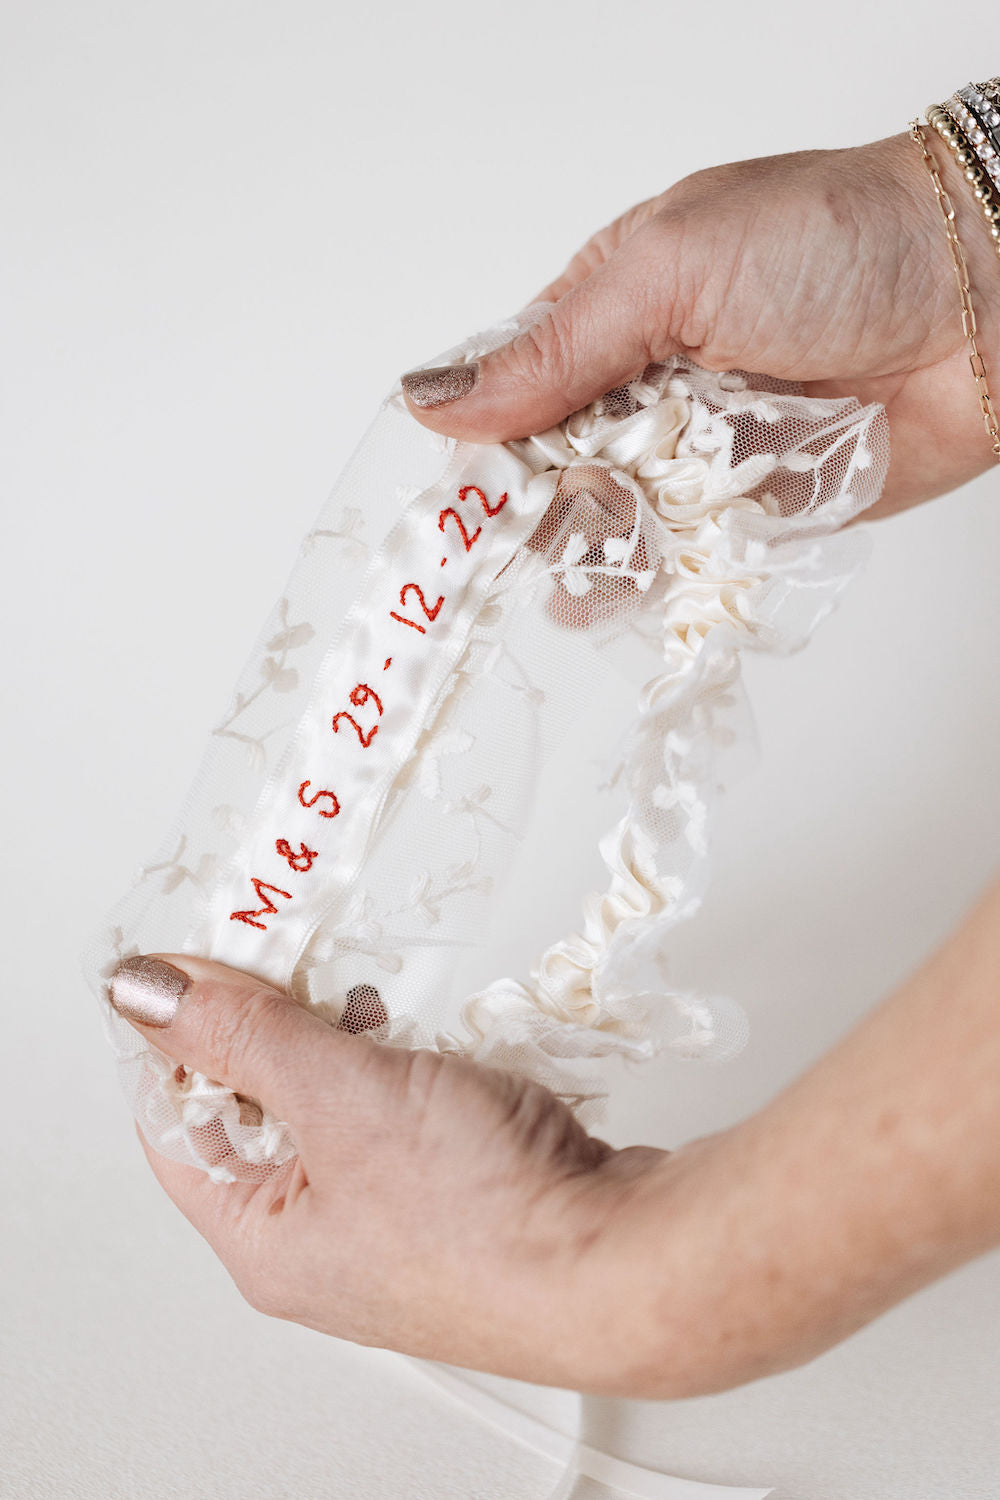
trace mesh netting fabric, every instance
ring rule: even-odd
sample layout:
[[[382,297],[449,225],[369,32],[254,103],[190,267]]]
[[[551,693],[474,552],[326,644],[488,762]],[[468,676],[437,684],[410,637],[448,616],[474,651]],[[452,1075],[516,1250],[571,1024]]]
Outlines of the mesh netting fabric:
[[[647,370],[550,431],[494,449],[443,441],[412,420],[396,387],[335,487],[218,725],[176,830],[110,917],[86,961],[133,1110],[154,1147],[222,1178],[268,1176],[295,1154],[289,1130],[258,1104],[166,1059],[111,1009],[107,981],[119,961],[138,952],[197,952],[232,962],[284,987],[331,1024],[395,1045],[448,1049],[527,1074],[560,1094],[588,1125],[598,1118],[605,1089],[597,1060],[611,1052],[644,1059],[667,1045],[687,1056],[726,1057],[743,1045],[747,1023],[735,1002],[676,989],[668,971],[669,930],[699,908],[708,882],[708,824],[724,764],[750,733],[739,677],[742,649],[797,650],[863,560],[868,539],[847,523],[878,497],[889,459],[885,411],[849,399],[817,400],[767,377],[705,372],[679,356]],[[553,942],[520,978],[492,978],[505,959],[503,874],[537,825],[532,803],[545,761],[576,753],[600,732],[614,749],[606,771],[617,818],[600,843],[605,887],[586,896],[577,932]],[[285,885],[268,875],[263,909],[231,910],[275,831],[284,785],[297,786],[310,733],[323,752],[323,779],[300,783],[295,816],[309,817],[299,863],[284,838]],[[362,674],[342,712],[358,736],[330,735],[330,674]],[[474,359],[517,331],[511,322],[467,342],[445,359]],[[390,621],[377,598],[388,557],[406,582]],[[385,676],[353,657],[359,641],[378,643]],[[630,722],[617,720],[623,684],[637,706]],[[429,547],[441,593],[428,583]],[[502,481],[460,482],[496,470]],[[305,896],[307,868],[322,872]],[[393,708],[387,684],[403,684]]]

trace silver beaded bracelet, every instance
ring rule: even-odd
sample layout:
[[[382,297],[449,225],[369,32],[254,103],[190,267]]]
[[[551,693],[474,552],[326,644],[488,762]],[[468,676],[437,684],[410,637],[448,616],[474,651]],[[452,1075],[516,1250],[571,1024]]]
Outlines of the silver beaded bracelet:
[[[963,132],[979,163],[996,189],[1000,192],[1000,109],[996,106],[1000,97],[1000,77],[983,84],[970,83],[958,90],[943,106]]]

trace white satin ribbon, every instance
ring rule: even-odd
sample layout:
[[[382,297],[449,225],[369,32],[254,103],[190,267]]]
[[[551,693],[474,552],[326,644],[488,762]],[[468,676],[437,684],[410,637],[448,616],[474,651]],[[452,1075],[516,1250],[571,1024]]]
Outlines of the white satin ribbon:
[[[411,500],[375,557],[339,635],[325,656],[306,710],[283,757],[262,792],[247,833],[213,892],[206,920],[185,946],[286,989],[298,960],[318,924],[355,878],[379,824],[388,793],[429,721],[435,701],[454,668],[493,581],[531,533],[555,492],[553,475],[533,475],[529,466],[502,446],[461,446],[440,481]]]
[[[571,1500],[576,1478],[581,1475],[606,1488],[609,1500],[627,1497],[631,1500],[766,1500],[772,1489],[733,1487],[680,1478],[632,1464],[594,1448],[513,1407],[450,1368],[421,1360],[411,1360],[412,1365],[452,1394],[458,1400],[519,1443],[563,1466],[565,1470],[552,1500]]]

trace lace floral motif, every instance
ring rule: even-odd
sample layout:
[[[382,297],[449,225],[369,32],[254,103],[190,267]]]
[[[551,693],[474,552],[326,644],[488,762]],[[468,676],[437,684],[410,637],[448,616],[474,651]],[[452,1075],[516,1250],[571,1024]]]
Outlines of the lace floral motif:
[[[498,573],[410,755],[398,765],[356,879],[322,908],[295,968],[293,990],[334,1025],[353,986],[379,997],[377,1038],[394,1046],[430,1045],[524,1072],[558,1092],[586,1123],[597,1117],[605,1087],[595,1063],[611,1052],[642,1059],[666,1044],[686,1055],[727,1055],[744,1040],[746,1022],[734,1002],[679,990],[671,982],[665,955],[670,930],[699,908],[708,878],[710,810],[719,782],[719,756],[740,738],[742,649],[792,650],[802,645],[860,563],[866,540],[842,526],[877,498],[889,457],[884,411],[848,400],[810,401],[792,386],[735,372],[714,376],[679,358],[656,366],[546,433],[508,446],[544,499],[535,531]],[[107,980],[119,960],[138,951],[172,951],[190,945],[213,890],[254,825],[255,808],[308,703],[310,688],[348,610],[363,609],[368,520],[387,531],[402,509],[472,450],[434,439],[409,419],[397,394],[390,398],[303,545],[300,562],[219,725],[181,827],[113,915],[88,962],[130,1098],[147,1136],[161,1151],[223,1177],[267,1175],[295,1153],[286,1125],[209,1079],[174,1065],[116,1016],[107,1003]],[[456,971],[477,946],[503,870],[527,824],[528,797],[560,712],[587,692],[589,662],[626,639],[637,661],[657,653],[611,779],[624,806],[600,845],[607,885],[585,898],[579,931],[548,946],[524,980],[503,979],[447,999]],[[514,331],[506,324],[451,356],[472,359]]]
[[[574,530],[550,571],[573,599],[581,599],[613,574],[606,561],[633,560],[642,528],[654,535],[659,568],[632,569],[629,576],[644,594],[657,576],[661,586],[649,606],[659,625],[664,669],[646,684],[624,768],[631,799],[627,813],[600,845],[611,879],[606,892],[586,898],[582,931],[547,948],[525,983],[501,979],[466,1003],[462,1019],[474,1038],[473,1054],[486,1056],[500,1038],[509,1065],[537,1071],[538,1024],[525,1039],[520,1065],[509,1022],[512,1014],[545,1014],[562,1024],[604,1034],[627,1049],[656,1031],[667,1005],[682,1023],[670,1043],[685,1054],[728,1054],[743,1044],[746,1025],[734,1002],[679,993],[670,983],[662,942],[671,927],[697,910],[707,875],[709,813],[716,752],[736,739],[725,714],[738,704],[739,652],[746,646],[794,649],[830,606],[858,560],[831,555],[821,539],[877,496],[887,460],[887,428],[881,409],[807,400],[777,386],[772,394],[751,391],[741,373],[715,378],[679,359],[670,366],[651,367],[642,378],[520,447],[563,469],[560,490],[574,487],[574,471],[586,472],[591,493],[603,490],[605,515],[630,494],[635,507],[628,538],[605,537],[600,558],[586,532]],[[805,594],[809,601],[797,622],[789,605]]]
[[[290,624],[288,599],[282,598],[279,604],[280,629],[266,643],[266,652],[259,664],[260,680],[251,692],[238,691],[227,714],[213,729],[214,736],[233,738],[245,746],[250,763],[254,770],[263,770],[266,764],[265,741],[286,727],[287,721],[280,721],[255,736],[240,726],[248,712],[266,692],[284,695],[292,693],[299,685],[299,671],[288,661],[297,648],[306,645],[316,635],[312,625],[305,621]],[[313,532],[309,538],[314,538],[320,533]]]

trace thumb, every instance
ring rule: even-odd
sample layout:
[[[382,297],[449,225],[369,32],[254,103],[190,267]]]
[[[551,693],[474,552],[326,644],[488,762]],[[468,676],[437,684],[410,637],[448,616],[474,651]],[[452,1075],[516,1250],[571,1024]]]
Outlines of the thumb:
[[[375,1048],[371,1040],[346,1030],[336,1030],[285,994],[248,975],[196,956],[155,955],[126,959],[111,977],[109,998],[116,1010],[165,1055],[241,1094],[252,1096],[289,1124],[297,1141],[315,1116],[317,1094],[335,1092],[347,1099]]]
[[[652,226],[638,230],[608,261],[561,297],[547,313],[507,344],[475,362],[414,371],[402,376],[403,391],[413,416],[441,434],[472,442],[503,442],[546,430],[609,390],[639,375],[648,363],[665,358],[681,346],[668,333],[672,320],[672,297],[662,262],[662,245]]]

